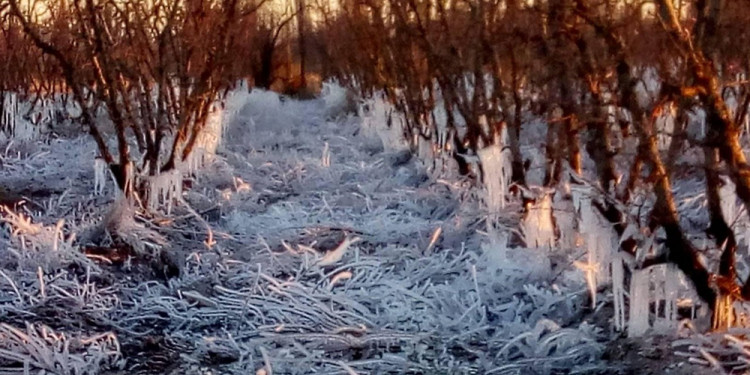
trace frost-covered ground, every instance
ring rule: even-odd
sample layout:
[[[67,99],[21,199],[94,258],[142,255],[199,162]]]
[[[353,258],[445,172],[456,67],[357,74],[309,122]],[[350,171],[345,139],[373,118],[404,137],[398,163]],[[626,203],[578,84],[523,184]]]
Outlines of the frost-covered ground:
[[[628,373],[644,366],[622,352],[639,352],[639,345],[626,350],[611,344],[616,337],[611,320],[611,296],[602,292],[594,309],[583,272],[573,264],[586,255],[581,249],[522,249],[513,229],[518,227],[520,206],[510,203],[490,231],[476,188],[453,174],[437,174],[394,144],[376,117],[356,116],[338,110],[340,100],[332,95],[313,101],[298,102],[265,92],[237,96],[240,104],[225,113],[226,129],[215,161],[196,173],[171,215],[137,213],[117,202],[110,182],[103,196],[94,195],[94,143],[84,137],[8,143],[1,154],[0,188],[27,197],[27,211],[4,213],[5,230],[0,238],[0,374],[52,373],[57,374],[368,374],[503,374]],[[143,259],[116,260],[93,250],[111,246],[105,228],[142,245]],[[163,269],[166,263],[179,267],[178,272]]]

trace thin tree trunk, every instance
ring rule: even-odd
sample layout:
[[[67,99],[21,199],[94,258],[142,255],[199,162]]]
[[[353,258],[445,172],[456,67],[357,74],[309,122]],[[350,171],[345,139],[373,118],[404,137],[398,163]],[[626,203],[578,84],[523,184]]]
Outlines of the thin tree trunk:
[[[582,173],[583,167],[581,151],[579,141],[579,123],[577,117],[570,111],[564,123],[565,127],[566,142],[568,153],[568,163],[573,173],[580,176]]]
[[[705,170],[706,180],[707,198],[710,220],[710,224],[707,233],[714,238],[716,245],[723,250],[721,258],[719,274],[733,280],[736,278],[735,263],[735,254],[737,246],[736,240],[733,231],[722,214],[720,188],[723,184],[718,171],[719,161],[719,156],[716,149],[704,146],[703,150],[706,165]]]
[[[654,193],[656,197],[655,206],[652,213],[652,218],[655,223],[663,227],[667,235],[666,244],[668,251],[667,259],[678,266],[692,282],[699,296],[712,306],[716,299],[716,293],[710,286],[710,274],[701,261],[697,250],[684,235],[679,223],[679,218],[674,201],[670,179],[664,164],[661,159],[654,132],[653,119],[645,119],[636,130],[639,135],[639,141],[646,146],[641,149],[647,154],[642,156],[651,164]]]
[[[562,144],[564,139],[561,126],[562,119],[558,118],[553,118],[548,125],[545,149],[546,159],[546,170],[543,185],[548,187],[558,185],[561,179],[562,169]]]
[[[750,169],[739,139],[740,129],[732,118],[721,94],[718,74],[711,61],[707,59],[711,47],[709,42],[714,36],[722,4],[716,0],[710,0],[710,5],[703,2],[704,6],[699,11],[699,24],[703,24],[697,43],[693,43],[682,30],[678,17],[672,3],[666,0],[656,0],[657,4],[668,33],[677,44],[684,49],[689,67],[696,87],[691,89],[690,93],[697,91],[699,97],[704,104],[708,129],[706,142],[709,147],[718,147],[720,158],[726,162],[729,170],[729,175],[736,187],[736,194],[743,201],[746,211],[750,213]],[[750,295],[750,275],[742,287],[742,295]],[[694,49],[693,44],[698,44],[699,50]]]
[[[514,110],[512,120],[507,124],[507,128],[509,141],[509,146],[512,158],[512,173],[511,178],[512,182],[521,186],[526,186],[526,180],[523,157],[520,147],[520,135],[522,126],[523,102],[519,90],[519,73],[514,51],[511,46],[510,56],[511,62],[511,79],[513,103]]]

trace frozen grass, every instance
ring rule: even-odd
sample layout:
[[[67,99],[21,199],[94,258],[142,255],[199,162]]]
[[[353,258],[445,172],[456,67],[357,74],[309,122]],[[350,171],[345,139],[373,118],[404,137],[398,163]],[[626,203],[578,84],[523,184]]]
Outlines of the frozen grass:
[[[489,224],[484,194],[449,172],[436,173],[404,152],[397,118],[382,100],[361,105],[359,118],[340,113],[346,94],[331,89],[323,99],[299,102],[261,91],[233,95],[224,115],[223,142],[215,147],[216,157],[195,169],[192,189],[154,203],[165,210],[149,217],[116,202],[108,180],[102,195],[94,195],[94,146],[85,138],[11,144],[4,154],[0,183],[15,186],[33,176],[53,193],[45,198],[29,197],[42,207],[42,213],[7,219],[5,235],[0,238],[0,317],[7,325],[0,335],[15,335],[0,356],[0,372],[96,373],[105,368],[130,373],[202,373],[208,370],[229,374],[386,373],[486,373],[497,374],[593,372],[604,367],[600,357],[611,330],[607,325],[586,323],[581,316],[593,306],[598,309],[609,300],[597,290],[605,277],[593,277],[597,299],[591,298],[585,271],[574,268],[575,260],[587,259],[572,235],[565,249],[529,249],[518,246],[519,201],[503,199]],[[182,275],[164,282],[137,261],[115,266],[93,255],[85,258],[80,249],[90,244],[107,246],[111,233],[154,259],[160,251],[177,255]],[[537,234],[531,224],[522,234],[539,239],[533,245],[547,247],[556,240],[549,227]],[[584,262],[604,273],[601,256]],[[557,202],[544,202],[537,211],[551,210]],[[610,239],[590,237],[599,249]],[[209,233],[217,243],[210,249],[204,244]],[[31,338],[20,344],[18,331]],[[523,151],[536,160],[534,147]],[[45,332],[63,340],[44,339]],[[684,197],[686,207],[696,203]],[[390,116],[393,127],[383,126]]]

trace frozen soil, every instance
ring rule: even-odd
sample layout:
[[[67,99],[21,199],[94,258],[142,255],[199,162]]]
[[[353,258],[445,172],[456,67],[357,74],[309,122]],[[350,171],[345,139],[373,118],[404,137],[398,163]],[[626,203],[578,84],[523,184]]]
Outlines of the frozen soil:
[[[5,231],[0,240],[0,374],[50,373],[59,374],[365,374],[610,374],[696,374],[703,370],[674,355],[670,339],[657,336],[636,340],[621,339],[612,329],[609,297],[603,292],[594,310],[581,272],[572,265],[584,253],[578,249],[527,249],[519,246],[512,228],[519,226],[520,204],[511,203],[504,214],[493,218],[491,231],[476,186],[454,175],[438,173],[378,135],[383,129],[365,118],[335,111],[327,98],[302,102],[281,99],[273,93],[253,92],[227,111],[223,144],[213,162],[187,177],[184,195],[171,214],[138,212],[118,201],[110,182],[103,196],[93,195],[95,145],[85,137],[7,143],[1,158],[0,193],[28,201],[21,209],[31,220],[4,212]],[[112,242],[113,233],[128,241]],[[135,243],[139,254],[128,252]]]

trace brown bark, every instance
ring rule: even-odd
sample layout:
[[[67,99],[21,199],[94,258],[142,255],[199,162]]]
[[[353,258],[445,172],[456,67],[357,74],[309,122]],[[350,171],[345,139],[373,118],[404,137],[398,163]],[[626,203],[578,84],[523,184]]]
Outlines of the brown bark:
[[[568,162],[572,172],[577,175],[581,175],[583,170],[583,165],[581,151],[579,141],[579,122],[577,117],[569,110],[570,115],[566,116],[565,125],[566,144],[568,152]]]
[[[588,82],[589,93],[591,94],[591,102],[592,109],[590,115],[591,119],[588,123],[589,136],[586,145],[586,149],[589,154],[596,164],[597,173],[602,190],[606,193],[612,193],[617,178],[617,174],[614,159],[615,153],[611,151],[611,136],[609,126],[605,118],[605,114],[603,110],[605,105],[601,90],[596,68],[594,58],[587,42],[582,36],[578,36],[575,43],[581,55],[583,76],[582,79]]]
[[[38,48],[44,53],[53,57],[61,67],[66,82],[73,94],[75,100],[80,106],[82,111],[81,115],[84,123],[88,128],[89,133],[95,141],[99,150],[101,157],[109,164],[113,163],[114,159],[107,146],[105,141],[96,124],[91,110],[86,104],[85,96],[79,85],[73,64],[56,48],[52,45],[44,41],[40,35],[23,15],[18,5],[17,0],[9,0],[11,14],[20,22],[24,31],[31,39],[34,44]]]
[[[691,281],[699,296],[713,307],[717,292],[711,287],[711,275],[701,262],[697,250],[684,235],[679,223],[679,216],[674,202],[669,175],[659,153],[654,132],[654,116],[647,116],[639,104],[634,89],[638,81],[632,76],[632,69],[626,58],[624,44],[612,29],[589,17],[587,7],[584,1],[580,0],[577,3],[577,12],[594,27],[597,34],[604,38],[610,53],[617,62],[616,68],[620,106],[631,112],[634,127],[639,139],[638,153],[631,170],[629,186],[635,186],[634,180],[639,178],[642,162],[651,166],[651,176],[649,180],[653,182],[653,187],[656,198],[655,206],[652,212],[652,223],[662,226],[666,233],[667,261],[675,264]],[[616,225],[616,229],[622,228],[622,212],[613,208],[605,210],[605,215]]]
[[[739,140],[740,128],[731,116],[728,108],[721,94],[718,74],[712,62],[706,57],[710,52],[710,41],[715,35],[715,27],[720,11],[720,2],[711,0],[707,3],[703,0],[699,6],[699,15],[697,28],[701,31],[696,35],[699,39],[690,40],[689,36],[683,33],[673,4],[666,0],[658,0],[659,11],[668,32],[676,44],[683,50],[699,97],[705,106],[708,129],[706,140],[707,147],[716,147],[722,160],[727,164],[730,178],[736,186],[736,192],[746,208],[746,212],[750,212],[750,168]],[[742,294],[750,297],[750,276],[742,287]],[[731,255],[722,256],[722,260],[728,262],[733,259],[733,250]],[[729,272],[733,265],[724,265],[725,271]],[[696,43],[700,49],[693,48]]]
[[[561,124],[563,120],[559,118],[553,118],[548,124],[545,148],[546,160],[546,168],[543,185],[548,187],[558,185],[561,179],[562,172],[564,140],[565,140],[562,124]]]
[[[641,126],[636,127],[641,144],[646,145],[642,149],[645,154],[641,156],[650,163],[652,176],[654,192],[656,196],[655,206],[652,213],[652,217],[655,223],[663,227],[667,235],[666,244],[668,251],[668,260],[673,263],[689,277],[698,294],[703,300],[712,305],[716,298],[716,293],[710,286],[711,275],[702,263],[698,255],[698,251],[685,236],[679,224],[679,216],[674,201],[671,184],[668,173],[660,157],[653,126],[653,118],[642,121]]]
[[[511,78],[513,105],[514,110],[512,119],[507,126],[509,141],[509,145],[512,157],[512,183],[522,186],[526,186],[526,180],[523,157],[520,147],[520,136],[522,124],[523,106],[523,102],[519,92],[520,88],[520,84],[518,64],[512,46],[510,53],[511,67]]]
[[[714,239],[718,248],[723,249],[720,261],[719,274],[731,280],[735,280],[736,276],[735,265],[735,254],[737,247],[737,243],[733,231],[724,218],[721,206],[720,188],[723,184],[718,171],[719,163],[719,156],[716,149],[704,147],[704,156],[706,165],[705,169],[706,181],[707,200],[710,219],[710,225],[706,232]]]
[[[582,161],[578,137],[578,124],[575,113],[572,72],[570,66],[570,53],[567,41],[566,30],[571,8],[571,0],[554,0],[548,2],[549,43],[545,48],[549,50],[550,58],[550,78],[555,79],[552,87],[556,94],[561,111],[561,116],[553,116],[547,135],[547,171],[544,182],[544,186],[555,186],[560,182],[563,169],[563,156],[567,152],[567,159],[573,172],[580,175],[582,167]]]

